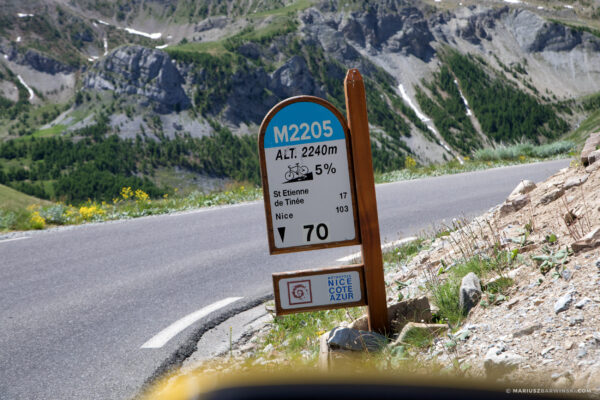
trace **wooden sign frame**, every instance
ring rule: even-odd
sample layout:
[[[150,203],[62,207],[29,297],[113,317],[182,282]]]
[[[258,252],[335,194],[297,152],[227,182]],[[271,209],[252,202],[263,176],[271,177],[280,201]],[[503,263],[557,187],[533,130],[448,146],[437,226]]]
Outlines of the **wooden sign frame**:
[[[334,267],[329,267],[317,269],[293,271],[293,272],[276,273],[272,274],[274,289],[275,308],[277,316],[297,313],[302,312],[323,310],[361,306],[367,305],[367,297],[364,266],[363,264],[350,265]],[[296,278],[319,275],[327,275],[354,271],[358,272],[360,282],[361,298],[359,301],[325,305],[301,307],[290,309],[285,309],[281,308],[281,294],[279,288],[279,281],[283,279]]]
[[[331,103],[323,99],[313,96],[304,95],[289,98],[279,103],[270,110],[261,123],[258,142],[260,166],[267,226],[269,249],[271,255],[330,248],[361,244],[361,236],[358,217],[352,148],[352,140],[346,119]],[[273,225],[270,192],[268,182],[264,142],[266,131],[269,124],[275,115],[286,106],[300,102],[307,102],[316,103],[328,109],[339,121],[343,129],[345,136],[346,148],[350,182],[351,200],[353,212],[355,235],[355,239],[334,242],[310,244],[283,248],[279,248],[275,247],[274,230]]]

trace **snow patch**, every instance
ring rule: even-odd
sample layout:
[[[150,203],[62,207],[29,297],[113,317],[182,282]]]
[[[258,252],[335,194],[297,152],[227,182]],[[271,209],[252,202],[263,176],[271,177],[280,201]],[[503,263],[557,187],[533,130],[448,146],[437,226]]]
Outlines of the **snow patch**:
[[[7,59],[8,59],[8,55],[6,54],[4,54],[4,58]]]
[[[472,114],[470,107],[469,107],[467,99],[464,96],[460,88],[456,79],[455,78],[454,82],[457,88],[465,106],[466,110],[466,114],[467,116],[471,116]]]
[[[163,44],[165,45],[155,46],[156,49],[164,49],[169,46],[167,45],[169,44]]]
[[[98,22],[99,23],[103,25],[110,26],[110,24],[102,20],[97,20]]]
[[[98,59],[98,57],[96,56],[92,56],[88,58],[88,61],[92,62]]]
[[[403,99],[407,104],[415,113],[420,120],[424,122],[430,120],[427,116],[420,112],[420,111],[414,104],[411,99],[406,92],[404,87],[403,84],[399,84],[398,88],[399,88],[401,95]]]
[[[96,27],[98,26],[96,22],[92,22],[93,26]]]
[[[523,2],[520,0],[504,0],[505,3],[514,4],[519,4]]]
[[[17,43],[21,42],[21,38],[22,40],[21,36],[18,36],[16,40]]]
[[[143,36],[154,40],[159,39],[162,37],[162,33],[147,33],[135,30],[131,28],[124,28],[124,30],[131,34],[133,34]]]
[[[29,97],[28,100],[32,100],[34,98],[34,94],[33,90],[29,87],[20,75],[17,75],[17,77],[20,83],[26,88],[29,93]]]
[[[573,9],[573,6],[571,5],[564,5],[565,8],[569,9]]]
[[[34,17],[34,14],[22,13],[17,13],[17,15],[19,18]]]
[[[108,46],[107,37],[104,37],[103,40],[104,51],[104,55],[105,57],[108,53]]]
[[[542,6],[538,6],[537,9],[539,10],[543,10],[546,9]]]

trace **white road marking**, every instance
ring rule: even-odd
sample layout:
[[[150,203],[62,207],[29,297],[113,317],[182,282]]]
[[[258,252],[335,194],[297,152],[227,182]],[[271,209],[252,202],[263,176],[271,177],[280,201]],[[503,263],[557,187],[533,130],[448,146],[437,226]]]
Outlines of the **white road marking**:
[[[197,321],[211,313],[236,301],[242,299],[242,297],[230,297],[216,302],[192,313],[178,320],[160,332],[145,343],[139,348],[148,348],[155,349],[160,348],[166,344],[171,339],[179,333]]]
[[[409,237],[392,242],[387,243],[382,245],[380,249],[385,250],[389,248],[394,247],[417,240],[417,237],[412,236],[414,237]],[[347,263],[353,260],[358,259],[362,256],[362,252],[359,252],[343,257],[336,260],[336,261],[341,262]]]
[[[13,241],[21,240],[25,239],[29,239],[31,237],[16,237],[18,238],[13,238],[2,240],[0,240],[0,243],[3,243]]]

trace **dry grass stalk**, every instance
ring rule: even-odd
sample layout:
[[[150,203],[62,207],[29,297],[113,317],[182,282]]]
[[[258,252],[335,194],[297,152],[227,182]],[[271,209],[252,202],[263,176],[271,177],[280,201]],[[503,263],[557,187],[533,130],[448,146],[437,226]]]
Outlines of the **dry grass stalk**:
[[[584,207],[584,214],[580,216],[575,215],[571,210],[568,201],[565,196],[561,197],[562,204],[564,212],[564,216],[561,216],[559,211],[558,219],[562,220],[567,229],[570,237],[575,241],[579,240],[591,230],[591,224],[589,218],[589,210],[586,203],[584,194],[582,189],[582,199]]]

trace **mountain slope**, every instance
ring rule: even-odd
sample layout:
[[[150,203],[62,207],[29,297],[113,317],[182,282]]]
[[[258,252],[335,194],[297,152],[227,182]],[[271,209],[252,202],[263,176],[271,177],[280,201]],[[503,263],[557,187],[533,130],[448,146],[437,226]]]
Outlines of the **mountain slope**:
[[[347,68],[359,68],[365,76],[375,170],[384,171],[402,168],[407,155],[424,164],[470,155],[481,147],[523,141],[542,143],[561,137],[598,109],[584,106],[584,97],[600,91],[600,39],[593,21],[597,9],[578,2],[565,7],[559,2],[511,5],[490,1],[469,5],[396,0],[368,2],[250,0],[239,2],[202,1],[66,2],[55,0],[46,2],[9,3],[0,18],[7,22],[0,31],[0,136],[9,139],[62,135],[77,141],[84,127],[93,126],[99,118],[107,121],[101,135],[118,134],[118,146],[127,146],[128,140],[157,142],[158,148],[173,148],[171,141],[180,141],[190,148],[200,148],[211,141],[219,144],[219,132],[231,131],[235,142],[242,135],[255,134],[264,115],[278,102],[293,95],[308,94],[325,98],[344,111],[342,83]],[[127,176],[148,177],[159,167],[191,169],[207,176],[255,181],[257,174],[226,167],[216,154],[202,161],[170,152],[158,163],[140,157]],[[33,171],[41,160],[17,157],[0,159],[1,163],[18,163]],[[241,152],[230,155],[248,169],[255,165],[254,155]],[[57,167],[64,175],[74,171],[64,165]]]

